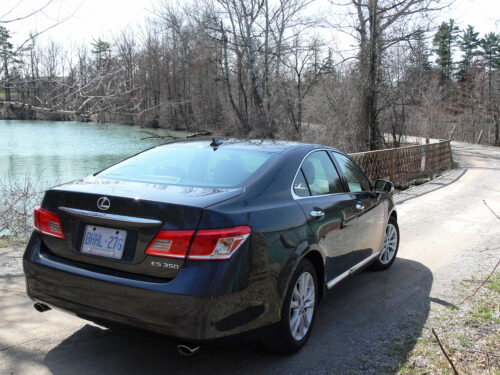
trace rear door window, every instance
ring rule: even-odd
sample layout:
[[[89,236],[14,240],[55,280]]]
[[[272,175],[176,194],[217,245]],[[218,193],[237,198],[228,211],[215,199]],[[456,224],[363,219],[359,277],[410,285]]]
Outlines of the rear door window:
[[[313,196],[337,193],[344,192],[342,184],[339,175],[326,151],[317,151],[310,154],[302,163],[301,170],[306,183],[309,188],[309,192]],[[297,184],[297,178],[294,185],[295,187]],[[296,177],[299,178],[300,174]]]

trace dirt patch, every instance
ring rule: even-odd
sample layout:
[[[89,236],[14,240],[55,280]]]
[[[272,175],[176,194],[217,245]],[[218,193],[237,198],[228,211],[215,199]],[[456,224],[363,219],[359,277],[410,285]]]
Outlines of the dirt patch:
[[[408,337],[396,344],[391,348],[392,355],[396,356],[400,361],[396,369],[397,374],[453,374],[451,365],[440,348],[434,335],[432,329],[436,332],[446,352],[459,374],[500,374],[500,272],[496,271],[490,278],[477,292],[474,296],[470,296],[483,282],[487,275],[480,278],[474,278],[463,280],[461,284],[452,290],[453,300],[460,299],[457,304],[437,304],[431,307],[430,313],[421,335],[417,337]],[[406,353],[405,346],[411,345],[413,349],[404,357],[399,354]]]

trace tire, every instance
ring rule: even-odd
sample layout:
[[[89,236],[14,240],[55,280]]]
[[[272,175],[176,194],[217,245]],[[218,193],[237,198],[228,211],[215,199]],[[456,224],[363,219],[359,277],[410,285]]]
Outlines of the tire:
[[[370,267],[373,270],[379,271],[388,269],[393,263],[396,258],[399,247],[400,235],[398,224],[396,220],[391,217],[386,227],[385,232],[384,240],[380,254],[372,264]]]
[[[281,320],[276,330],[273,335],[263,338],[262,342],[269,350],[283,354],[290,354],[296,352],[304,346],[312,330],[317,308],[319,292],[315,268],[309,260],[304,259],[299,265],[293,275],[284,300]],[[293,329],[291,322],[293,322],[296,329]],[[292,301],[295,308],[291,309]],[[300,290],[300,286],[306,287],[304,289]],[[314,296],[310,295],[314,292]],[[314,288],[311,293],[311,288]]]

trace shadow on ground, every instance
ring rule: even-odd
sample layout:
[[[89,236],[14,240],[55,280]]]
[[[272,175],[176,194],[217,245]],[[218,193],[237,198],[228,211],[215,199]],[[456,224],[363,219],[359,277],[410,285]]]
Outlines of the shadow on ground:
[[[304,374],[320,374],[395,373],[398,362],[413,348],[413,337],[419,334],[429,313],[430,295],[433,277],[429,269],[417,262],[398,258],[392,268],[385,272],[364,272],[344,282],[328,294],[320,304],[313,332],[306,347],[294,356],[282,356],[267,352],[258,342],[249,342],[230,346],[202,347],[197,355],[189,358],[181,357],[176,351],[174,343],[169,343],[160,335],[137,330],[112,331],[89,325],[84,326],[46,354],[43,362],[54,375],[81,374]]]

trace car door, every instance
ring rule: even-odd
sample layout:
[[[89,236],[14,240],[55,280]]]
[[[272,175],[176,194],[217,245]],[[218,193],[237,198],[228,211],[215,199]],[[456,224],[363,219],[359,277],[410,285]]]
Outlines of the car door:
[[[348,265],[352,263],[351,259],[355,245],[356,227],[355,219],[357,212],[356,207],[356,199],[350,193],[346,192],[346,188],[327,150],[317,150],[307,155],[300,166],[293,184],[293,196],[306,215],[310,228],[314,232],[319,245],[326,255],[325,270],[327,280],[331,280],[348,269]]]
[[[385,226],[385,213],[384,206],[373,189],[369,181],[364,173],[356,163],[348,157],[337,152],[331,152],[344,178],[350,192],[354,195],[358,212],[356,218],[356,237],[354,253],[352,258],[355,265],[380,250],[383,239]]]

